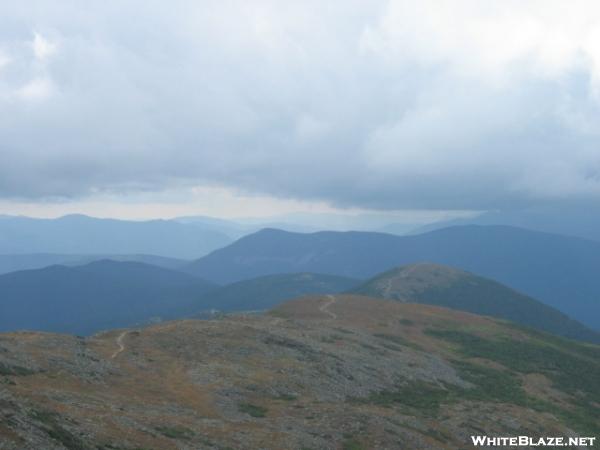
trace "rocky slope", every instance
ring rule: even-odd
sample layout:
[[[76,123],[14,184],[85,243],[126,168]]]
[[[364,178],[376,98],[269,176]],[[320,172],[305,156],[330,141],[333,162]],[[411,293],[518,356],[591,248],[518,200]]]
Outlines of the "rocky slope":
[[[135,330],[115,330],[87,338],[41,333],[0,334],[0,440],[3,449],[276,449],[446,449],[469,448],[469,435],[592,436],[600,433],[600,347],[576,343],[471,314],[430,306],[409,304],[352,296],[323,295],[287,302],[266,315],[227,316],[219,320],[170,322]]]

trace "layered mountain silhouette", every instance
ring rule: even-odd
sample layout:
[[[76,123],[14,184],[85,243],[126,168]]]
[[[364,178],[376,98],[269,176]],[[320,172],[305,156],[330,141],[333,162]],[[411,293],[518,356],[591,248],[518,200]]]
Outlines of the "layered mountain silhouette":
[[[39,254],[22,254],[0,255],[0,274],[25,270],[38,269],[54,265],[77,266],[88,264],[95,261],[105,260],[122,261],[139,262],[170,269],[177,269],[186,265],[189,261],[173,258],[151,255],[138,254],[126,255],[116,255],[100,254],[96,255],[62,254],[41,253]]]
[[[274,275],[248,280],[222,287],[188,274],[137,262],[123,262],[103,260],[81,266],[71,267],[56,265],[40,269],[14,272],[0,276],[0,331],[37,330],[85,335],[111,328],[141,325],[148,322],[203,315],[212,310],[225,311],[253,311],[267,309],[286,300],[308,294],[335,293],[347,290],[359,284],[359,280],[336,276],[307,273]]]
[[[411,233],[418,234],[451,226],[466,225],[505,225],[525,228],[534,230],[578,237],[600,241],[600,210],[576,205],[568,206],[563,204],[562,207],[540,207],[522,210],[490,211],[475,217],[455,219],[437,222],[416,228]]]
[[[494,279],[559,310],[593,328],[600,329],[600,242],[503,226],[461,226],[448,228],[414,236],[397,236],[381,233],[359,232],[323,232],[303,234],[267,229],[241,239],[190,264],[186,269],[191,273],[222,284],[278,273],[315,272],[364,279],[401,265],[424,261],[449,265]]]
[[[270,308],[286,300],[310,294],[328,294],[346,291],[358,285],[360,280],[344,277],[311,273],[298,273],[296,274],[277,274],[236,282],[205,294],[199,301],[200,305],[226,311],[261,310]]]
[[[100,330],[145,323],[155,318],[167,319],[186,316],[196,311],[197,304],[195,300],[205,293],[216,288],[214,284],[183,273],[136,262],[118,262],[105,260],[78,267],[67,267],[58,265],[36,270],[14,272],[0,276],[0,331],[24,329],[48,331],[86,335]]]
[[[353,289],[349,292],[366,296],[413,303],[420,303],[440,306],[503,319],[569,338],[600,343],[600,334],[589,329],[555,309],[492,280],[444,265],[425,263],[419,263],[396,268],[375,277]]]
[[[148,254],[175,258],[190,259],[197,258],[232,242],[228,236],[212,229],[206,229],[199,225],[189,225],[167,220],[135,221],[96,218],[80,215],[72,215],[54,219],[38,219],[22,217],[5,217],[0,220],[0,254],[10,255],[17,254],[51,253],[60,254],[98,254],[111,255]]]

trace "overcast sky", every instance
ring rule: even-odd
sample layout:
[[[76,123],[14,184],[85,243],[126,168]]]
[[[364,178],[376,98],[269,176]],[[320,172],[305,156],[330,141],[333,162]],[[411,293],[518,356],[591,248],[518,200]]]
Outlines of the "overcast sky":
[[[459,1],[354,1],[350,0],[312,1],[21,1],[0,0],[0,213],[57,214],[76,211],[119,216],[157,216],[205,213],[225,216],[262,215],[299,210],[331,211],[337,208],[395,210],[487,210],[569,202],[596,204],[600,198],[600,4],[596,1]]]

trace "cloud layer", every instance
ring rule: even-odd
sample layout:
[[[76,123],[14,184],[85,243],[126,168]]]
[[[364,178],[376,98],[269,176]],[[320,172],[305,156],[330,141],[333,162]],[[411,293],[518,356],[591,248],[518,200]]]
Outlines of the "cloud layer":
[[[0,197],[21,199],[78,198],[106,193],[127,195],[139,191],[160,191],[195,186],[221,186],[251,193],[365,208],[491,209],[560,201],[597,201],[600,197],[600,6],[595,2],[524,1],[411,1],[255,2],[206,0],[202,2],[113,1],[90,3],[41,1],[5,7],[0,27]]]

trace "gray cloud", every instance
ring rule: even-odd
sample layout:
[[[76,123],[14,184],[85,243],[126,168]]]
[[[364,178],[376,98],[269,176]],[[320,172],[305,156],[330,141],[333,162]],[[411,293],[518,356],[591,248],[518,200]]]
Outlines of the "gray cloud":
[[[39,1],[26,6],[10,5],[0,21],[0,197],[30,199],[93,196],[97,193],[172,189],[178,186],[219,185],[278,197],[326,201],[334,205],[390,209],[410,208],[489,209],[557,201],[583,201],[600,199],[600,8],[593,2],[574,2],[567,18],[560,2],[497,2],[495,8],[482,8],[479,2],[280,2],[272,1],[134,2],[62,3]]]

